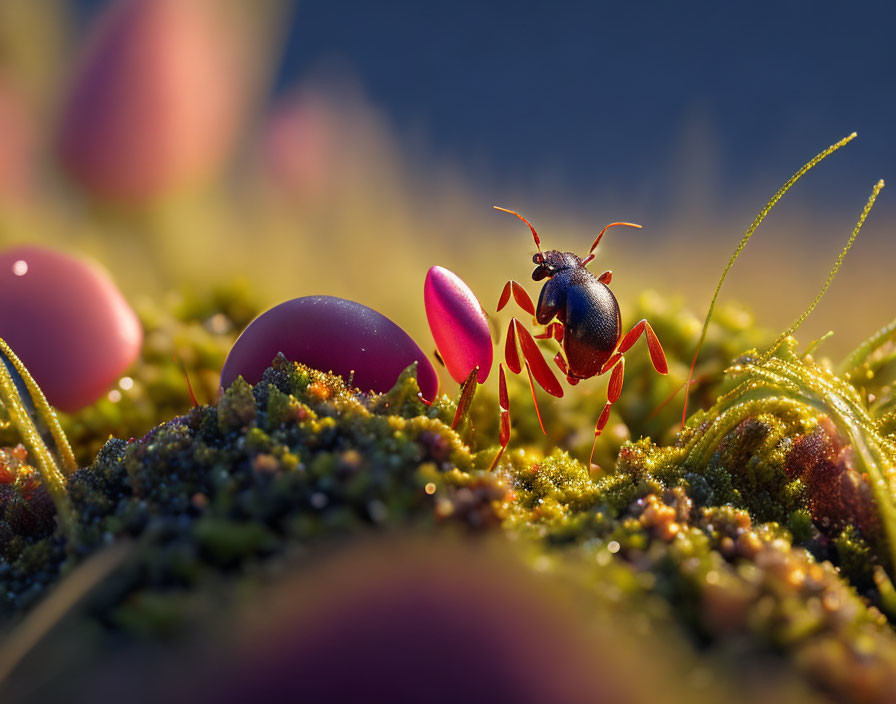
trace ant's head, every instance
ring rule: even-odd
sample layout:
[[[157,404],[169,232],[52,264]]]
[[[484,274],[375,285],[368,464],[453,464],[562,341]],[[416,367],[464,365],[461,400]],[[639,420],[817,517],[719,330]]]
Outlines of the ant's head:
[[[550,250],[542,252],[540,251],[533,255],[532,260],[536,267],[532,275],[533,280],[538,281],[546,278],[550,278],[560,271],[581,266],[581,261],[579,257],[570,252],[561,252],[557,250]]]

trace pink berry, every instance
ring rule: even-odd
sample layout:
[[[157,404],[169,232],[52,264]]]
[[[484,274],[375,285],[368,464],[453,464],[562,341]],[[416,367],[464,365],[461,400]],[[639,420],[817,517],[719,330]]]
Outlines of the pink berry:
[[[478,382],[483,383],[489,375],[493,358],[493,346],[487,318],[483,308],[471,290],[456,274],[445,268],[434,266],[428,271],[424,286],[424,299],[428,321],[434,340],[451,376],[459,383],[463,382],[475,366],[479,367]]]
[[[339,158],[337,146],[343,142],[338,125],[338,111],[325,100],[311,93],[304,93],[277,106],[269,118],[263,134],[262,155],[265,174],[274,188],[293,200],[313,201],[323,196],[333,187],[336,174],[336,162]]]
[[[226,14],[215,0],[123,0],[111,4],[94,29],[76,68],[71,93],[63,109],[59,139],[61,161],[69,174],[95,196],[130,203],[145,202],[206,180],[225,157],[235,131],[244,85],[243,66],[238,65],[238,53],[233,28],[226,25]]]
[[[290,300],[273,307],[251,322],[234,344],[228,356],[221,374],[221,387],[226,388],[240,376],[254,385],[279,352],[286,358],[323,371],[331,371],[347,379],[352,376],[354,386],[366,391],[385,392],[392,388],[402,371],[417,361],[418,382],[423,398],[430,401],[435,398],[438,387],[437,375],[427,357],[405,331],[380,313],[353,301],[327,296],[310,296]]]
[[[99,268],[85,261],[57,251],[37,246],[20,246],[0,252],[0,334],[28,369],[53,406],[67,412],[74,412],[98,400],[119,375],[138,357],[142,340],[142,327],[136,315],[110,278]]]
[[[0,201],[18,203],[26,201],[31,194],[35,167],[36,139],[34,125],[35,119],[19,87],[0,72]]]

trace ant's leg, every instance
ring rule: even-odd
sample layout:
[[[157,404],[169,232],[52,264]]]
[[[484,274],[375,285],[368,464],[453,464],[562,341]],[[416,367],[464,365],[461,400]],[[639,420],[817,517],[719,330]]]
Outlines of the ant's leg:
[[[608,386],[607,393],[608,403],[612,405],[618,400],[621,394],[624,378],[625,361],[624,357],[620,357],[619,361],[613,369]]]
[[[566,361],[561,351],[555,355],[554,360],[555,364],[563,375],[568,375],[568,366]]]
[[[562,352],[558,352],[554,357],[554,361],[561,373],[565,375],[568,383],[572,386],[576,385],[582,380],[568,374],[568,365],[564,357]]]
[[[642,319],[628,332],[618,344],[615,352],[602,367],[600,373],[602,374],[614,367],[623,354],[630,349],[641,335],[645,335],[652,363],[657,372],[661,374],[667,374],[668,366],[663,349],[654,331],[646,319]]]
[[[557,397],[563,397],[563,389],[559,382],[544,359],[541,352],[531,334],[515,318],[511,318],[505,346],[505,360],[509,369],[514,373],[521,373],[524,360],[537,416],[542,430],[546,434],[537,401],[535,389],[535,381],[546,391]],[[520,356],[520,347],[523,354],[523,361]]]
[[[499,300],[497,308],[498,311],[502,310],[508,302],[512,293],[517,304],[525,311],[534,317],[535,315],[535,306],[531,298],[524,288],[514,280],[510,280],[505,285]]]
[[[601,434],[608,421],[611,408],[620,397],[624,378],[624,357],[620,356],[616,364],[613,368],[608,387],[607,394],[607,402],[595,426],[594,437],[588,465],[590,468],[596,446],[597,439]]]
[[[589,458],[588,467],[590,468],[593,462],[593,457],[596,447],[597,439],[601,434],[603,429],[608,421],[612,404],[608,402],[605,406],[595,426],[594,438],[591,451]]]
[[[522,364],[520,360],[516,333],[518,322],[515,318],[511,318],[507,333],[505,344],[505,362],[512,373],[519,374],[522,369]]]
[[[608,270],[599,276],[597,280],[607,285],[609,285],[612,279],[612,273],[614,272]]]
[[[519,341],[522,350],[537,415],[543,432],[544,428],[537,402],[534,385],[536,380],[548,393],[560,397],[564,394],[562,388],[545,361],[535,341],[530,334],[515,318],[511,318],[505,344],[505,361],[509,369],[516,374],[521,373],[523,364],[520,355]],[[510,407],[503,364],[499,364],[500,448],[489,468],[494,468],[508,445],[510,437]],[[535,307],[527,292],[516,282],[512,280],[506,283],[499,300],[497,310],[503,309],[512,295],[517,304],[535,318]]]
[[[534,335],[535,339],[554,339],[558,342],[562,343],[564,332],[563,324],[559,322],[553,322],[548,324],[544,331]]]
[[[551,370],[531,334],[515,318],[511,320],[508,332],[508,340],[505,350],[508,367],[515,373],[519,373],[521,369],[519,354],[515,343],[518,339],[523,356],[535,379],[542,388],[550,394],[559,398],[563,396],[563,389]]]
[[[506,380],[503,365],[499,363],[499,395],[500,417],[499,437],[500,447],[489,468],[491,470],[495,468],[509,443],[510,435],[510,413],[509,396],[507,391]]]

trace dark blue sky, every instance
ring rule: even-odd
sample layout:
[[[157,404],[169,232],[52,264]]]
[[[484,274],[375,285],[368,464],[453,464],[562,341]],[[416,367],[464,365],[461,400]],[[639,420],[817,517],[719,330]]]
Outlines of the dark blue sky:
[[[858,184],[854,194],[865,193],[878,177],[896,179],[896,5],[888,2],[598,2],[532,3],[459,0],[448,4],[410,1],[344,2],[309,0],[296,5],[278,82],[280,90],[329,63],[343,64],[356,77],[370,100],[385,113],[398,134],[431,156],[447,159],[481,175],[530,189],[549,182],[579,196],[614,188],[659,208],[674,194],[683,133],[690,127],[715,148],[721,167],[717,188],[722,197],[760,184],[769,194],[816,150],[857,129],[861,138],[832,166],[815,174],[807,191],[821,197],[838,192],[844,184]]]

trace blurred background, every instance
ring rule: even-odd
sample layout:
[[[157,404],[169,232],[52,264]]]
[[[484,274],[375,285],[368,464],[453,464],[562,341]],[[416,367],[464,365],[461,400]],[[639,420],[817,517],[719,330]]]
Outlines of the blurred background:
[[[570,2],[555,6],[461,1],[446,7],[415,2],[349,3],[230,0],[0,0],[0,237],[3,242],[40,241],[99,258],[133,301],[241,276],[264,305],[318,292],[354,298],[389,315],[429,347],[421,294],[426,268],[443,264],[465,278],[488,309],[508,278],[529,281],[532,241],[521,222],[490,210],[493,203],[516,209],[535,222],[547,246],[583,252],[604,223],[622,219],[642,223],[644,231],[613,230],[601,246],[596,267],[610,268],[623,306],[649,287],[668,299],[679,295],[701,317],[720,273],[742,233],[771,194],[809,157],[855,129],[860,138],[814,171],[777,206],[732,272],[721,297],[739,299],[757,311],[758,325],[781,330],[800,314],[818,290],[876,180],[894,176],[896,102],[892,86],[896,47],[889,36],[896,12],[889,3],[764,2],[732,4],[701,2],[643,4]],[[891,318],[894,199],[885,191],[839,277],[800,335],[804,342],[835,329],[824,350],[844,352]]]

